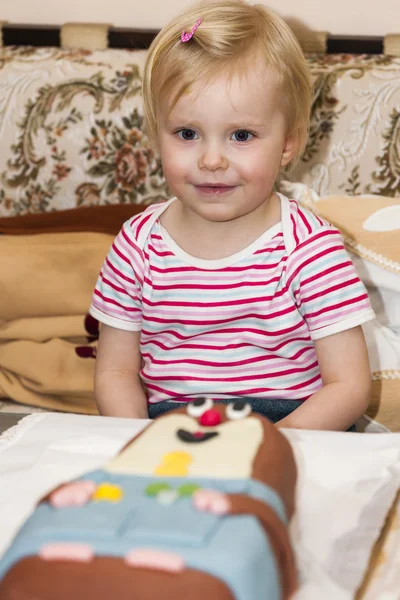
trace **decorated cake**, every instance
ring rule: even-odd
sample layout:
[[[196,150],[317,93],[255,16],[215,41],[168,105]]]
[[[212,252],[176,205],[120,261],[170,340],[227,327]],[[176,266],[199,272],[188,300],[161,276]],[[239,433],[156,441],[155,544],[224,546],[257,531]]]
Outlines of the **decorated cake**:
[[[120,600],[205,600],[284,600],[290,598],[297,586],[297,573],[287,527],[294,510],[296,467],[291,447],[285,437],[265,418],[251,411],[250,405],[240,399],[228,405],[215,404],[208,398],[199,400],[157,418],[103,467],[60,486],[44,497],[24,524],[0,562],[0,600],[109,600],[113,598]]]

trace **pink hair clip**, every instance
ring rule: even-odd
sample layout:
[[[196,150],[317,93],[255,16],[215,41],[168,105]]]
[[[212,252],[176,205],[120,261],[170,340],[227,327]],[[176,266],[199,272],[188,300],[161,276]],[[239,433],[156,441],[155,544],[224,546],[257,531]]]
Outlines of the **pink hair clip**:
[[[201,23],[203,19],[200,17],[192,28],[190,32],[187,32],[183,31],[181,35],[181,42],[183,43],[187,42],[192,39],[193,36],[196,31]]]

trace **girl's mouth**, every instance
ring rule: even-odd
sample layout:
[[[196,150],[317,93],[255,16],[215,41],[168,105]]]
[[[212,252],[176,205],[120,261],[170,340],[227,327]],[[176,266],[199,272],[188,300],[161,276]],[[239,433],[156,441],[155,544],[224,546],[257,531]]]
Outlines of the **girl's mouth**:
[[[214,185],[196,185],[196,190],[203,194],[212,195],[219,195],[223,194],[228,193],[235,189],[236,186],[227,186],[225,185],[218,184]]]

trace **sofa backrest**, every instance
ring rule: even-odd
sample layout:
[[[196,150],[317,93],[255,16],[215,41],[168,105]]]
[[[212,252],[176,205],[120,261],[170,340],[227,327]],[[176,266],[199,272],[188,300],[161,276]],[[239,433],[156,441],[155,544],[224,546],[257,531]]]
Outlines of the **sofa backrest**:
[[[305,183],[322,196],[341,193],[354,194],[376,194],[388,196],[400,196],[400,58],[381,55],[343,55],[307,56],[315,84],[309,140],[304,155],[288,178],[292,181]]]
[[[58,210],[88,205],[126,203],[150,204],[170,197],[159,160],[150,148],[143,130],[141,79],[146,52],[110,49],[101,51],[67,50],[56,48],[21,47],[0,47],[0,216]],[[309,142],[303,157],[289,176],[290,180],[306,183],[322,195],[341,192],[357,194],[374,193],[400,197],[400,59],[377,55],[309,55],[308,60],[316,83]]]

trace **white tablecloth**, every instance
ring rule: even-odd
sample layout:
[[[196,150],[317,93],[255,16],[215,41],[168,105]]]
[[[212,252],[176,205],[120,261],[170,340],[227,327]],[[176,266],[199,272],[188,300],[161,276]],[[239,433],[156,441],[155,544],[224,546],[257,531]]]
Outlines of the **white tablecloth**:
[[[284,430],[294,449],[299,471],[296,515],[290,527],[301,577],[301,585],[295,600],[350,600],[361,583],[371,552],[400,484],[400,434],[362,434]],[[0,556],[11,541],[16,531],[42,495],[60,483],[101,465],[146,425],[146,421],[52,413],[29,415],[0,438]],[[390,576],[396,586],[396,567],[400,562],[400,545],[395,546],[381,571],[385,577],[374,581],[374,596],[367,595],[368,600],[398,600],[398,587],[392,587]]]

